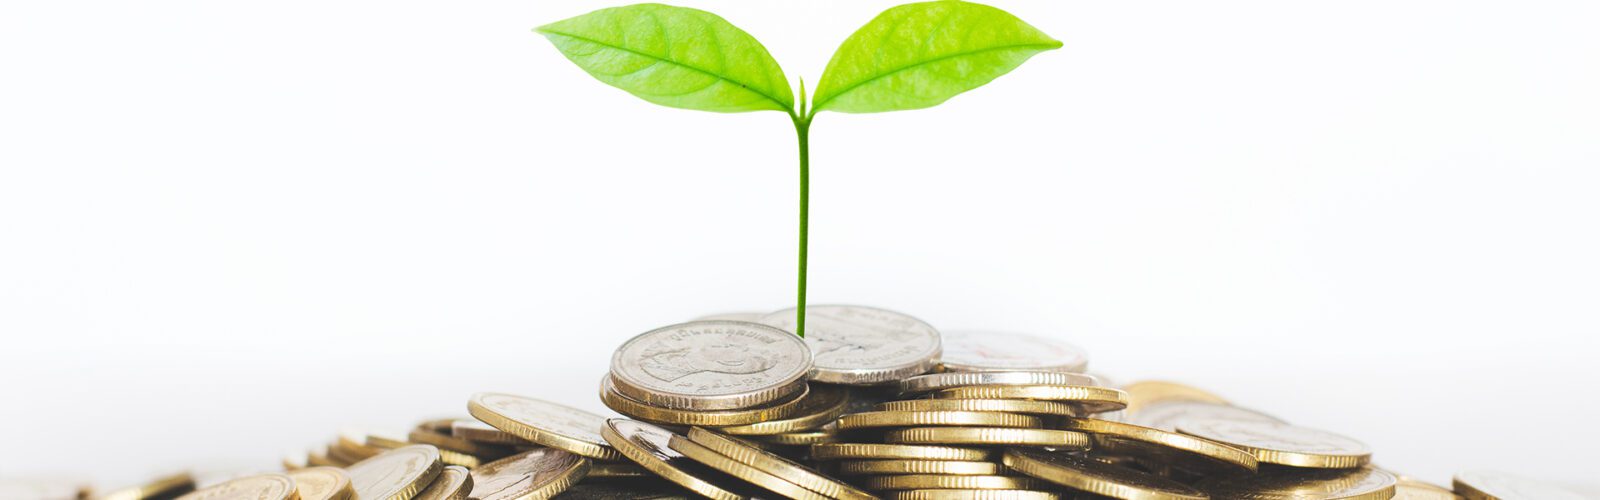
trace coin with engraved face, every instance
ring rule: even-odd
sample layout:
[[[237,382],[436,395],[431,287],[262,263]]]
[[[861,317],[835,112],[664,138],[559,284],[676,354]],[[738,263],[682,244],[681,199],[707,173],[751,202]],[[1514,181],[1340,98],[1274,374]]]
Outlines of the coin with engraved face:
[[[430,445],[409,445],[385,451],[373,457],[353,464],[346,468],[358,497],[363,500],[406,500],[412,498],[438,476],[442,467],[441,456],[438,449]]]
[[[1259,462],[1310,468],[1350,468],[1364,465],[1370,460],[1371,450],[1363,443],[1341,435],[1316,429],[1268,422],[1219,419],[1202,420],[1194,419],[1180,422],[1176,428],[1179,432],[1227,444],[1254,454]]]
[[[887,310],[861,306],[841,305],[819,305],[806,307],[805,340],[813,355],[816,370],[811,379],[820,382],[859,385],[874,385],[928,372],[935,367],[942,350],[941,334],[931,326],[911,316]],[[760,322],[790,331],[796,330],[797,311],[792,308],[766,315]]]
[[[481,500],[540,500],[549,498],[565,490],[584,476],[591,463],[588,459],[566,451],[550,448],[538,448],[483,465],[471,471],[472,488],[469,498]]]
[[[284,474],[262,474],[234,479],[183,495],[178,500],[291,500],[299,498],[294,480]]]
[[[436,479],[416,496],[411,500],[466,500],[473,487],[470,470],[465,467],[457,465],[448,465],[443,468]]]
[[[745,408],[772,402],[802,390],[813,365],[811,352],[796,335],[768,325],[736,321],[715,320],[690,322],[652,330],[627,341],[613,355],[611,366],[612,380],[618,392],[644,403],[678,409],[712,410]]]
[[[356,493],[349,477],[342,469],[333,467],[319,466],[290,471],[286,473],[294,482],[300,496],[301,500],[354,500]]]
[[[622,458],[601,438],[600,431],[607,418],[590,412],[542,400],[501,393],[480,393],[472,396],[468,404],[469,413],[495,428],[531,442],[564,450],[593,458],[611,460]]]
[[[957,331],[945,332],[944,339],[944,352],[940,361],[947,371],[1056,371],[1080,373],[1086,370],[1088,362],[1087,354],[1080,347],[1061,341],[1027,334],[980,331]]]
[[[1586,497],[1559,486],[1507,473],[1488,471],[1469,471],[1456,474],[1453,481],[1456,491],[1470,498],[1492,498],[1506,500],[1578,500]]]

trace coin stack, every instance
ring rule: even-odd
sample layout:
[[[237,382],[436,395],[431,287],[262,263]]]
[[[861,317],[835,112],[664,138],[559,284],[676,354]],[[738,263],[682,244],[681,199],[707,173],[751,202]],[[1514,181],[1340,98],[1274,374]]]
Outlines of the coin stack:
[[[1371,465],[1371,450],[1352,438],[1292,424],[1194,387],[1168,381],[1142,381],[1117,386],[1086,372],[1088,357],[1073,345],[1041,337],[995,332],[945,332],[904,314],[862,306],[810,306],[804,340],[794,335],[796,311],[717,315],[641,333],[618,348],[598,389],[603,404],[629,418],[610,418],[557,403],[499,392],[474,394],[466,406],[471,418],[425,420],[402,436],[343,431],[325,448],[284,460],[285,473],[260,474],[204,485],[185,473],[96,496],[74,484],[0,483],[0,499],[382,500],[620,500],[706,497],[722,500],[780,497],[799,500],[1051,500],[1067,498],[1174,499],[1579,499],[1587,497],[1550,484],[1499,473],[1462,472],[1447,489]]]

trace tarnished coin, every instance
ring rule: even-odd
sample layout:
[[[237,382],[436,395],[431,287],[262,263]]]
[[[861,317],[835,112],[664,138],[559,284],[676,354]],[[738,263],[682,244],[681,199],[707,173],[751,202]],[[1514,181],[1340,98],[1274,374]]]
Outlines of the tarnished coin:
[[[660,477],[677,484],[698,494],[716,500],[742,500],[748,496],[742,491],[731,491],[725,488],[729,483],[722,479],[728,477],[687,458],[680,453],[671,449],[669,445],[671,439],[675,434],[658,426],[635,420],[615,418],[608,420],[602,431],[604,438],[625,457]]]
[[[962,490],[1023,490],[1040,489],[1042,484],[1032,478],[1021,476],[975,475],[948,475],[910,474],[908,475],[890,475],[866,477],[858,480],[865,488],[876,490],[964,489]]]
[[[838,429],[845,430],[886,427],[937,426],[1015,427],[1020,428],[1031,428],[1042,427],[1043,423],[1039,418],[1022,414],[994,412],[952,411],[874,411],[847,415],[838,420]]]
[[[503,445],[508,446],[524,446],[536,444],[508,432],[502,431],[477,420],[457,420],[452,422],[450,432],[453,437],[479,443]]]
[[[1288,423],[1272,416],[1250,409],[1214,403],[1188,400],[1169,400],[1143,406],[1137,411],[1128,411],[1124,418],[1125,422],[1168,431],[1175,431],[1180,423],[1188,419],[1203,420],[1227,420],[1261,422],[1284,424]]]
[[[468,410],[474,417],[495,428],[535,443],[602,460],[617,460],[622,458],[600,435],[600,429],[604,426],[606,418],[586,411],[537,399],[498,393],[478,393],[469,400]]]
[[[1203,438],[1136,425],[1085,418],[1068,418],[1059,419],[1056,427],[1065,430],[1074,430],[1091,434],[1097,450],[1119,441],[1134,441],[1159,447],[1155,453],[1139,453],[1140,458],[1154,459],[1164,462],[1173,462],[1172,455],[1187,454],[1191,459],[1177,461],[1186,464],[1192,461],[1203,461],[1211,465],[1232,469],[1224,472],[1253,471],[1257,470],[1257,460],[1252,453],[1230,446]],[[1203,472],[1214,472],[1218,467],[1204,467]]]
[[[888,492],[887,498],[891,500],[1057,500],[1061,497],[1053,492],[1025,490],[968,490],[946,489],[929,489],[927,490],[905,490]]]
[[[433,481],[439,474],[443,466],[438,449],[429,445],[408,445],[383,452],[376,456],[351,465],[346,469],[359,498],[363,500],[409,500]]]
[[[829,500],[829,497],[817,493],[785,478],[777,476],[746,463],[722,454],[680,435],[672,435],[669,439],[669,447],[682,455],[702,464],[793,500]]]
[[[1559,486],[1541,481],[1506,473],[1489,471],[1470,471],[1457,473],[1452,481],[1456,491],[1469,500],[1578,500],[1586,497]]]
[[[884,441],[891,443],[942,445],[940,444],[987,446],[1041,446],[1067,450],[1087,450],[1090,445],[1089,436],[1081,432],[1041,429],[978,427],[914,427],[887,431],[883,436]]]
[[[890,475],[913,474],[962,475],[997,475],[1001,472],[999,464],[985,461],[902,460],[852,460],[839,462],[838,469],[840,474],[855,475]]]
[[[712,426],[724,426],[754,424],[793,416],[801,411],[806,399],[810,394],[809,385],[804,386],[801,391],[770,404],[743,409],[723,410],[687,410],[668,408],[651,405],[635,400],[617,391],[611,376],[602,377],[600,388],[600,398],[607,407],[632,418],[665,425]]]
[[[768,404],[794,394],[805,387],[805,379],[813,367],[811,350],[796,335],[771,326],[744,322],[719,320],[684,323],[649,331],[627,341],[613,355],[611,366],[612,380],[619,392],[643,403],[677,409],[710,410],[739,409]]]
[[[171,498],[178,495],[195,491],[196,481],[190,473],[184,472],[156,478],[144,484],[116,489],[99,496],[97,500],[144,500],[156,498]]]
[[[720,454],[827,497],[840,500],[877,500],[873,496],[850,485],[789,460],[748,445],[735,439],[696,427],[690,430],[687,436],[690,440]]]
[[[880,404],[877,410],[886,411],[955,411],[978,412],[1001,412],[1033,415],[1064,416],[1076,417],[1084,414],[1085,410],[1068,404],[1052,401],[1009,399],[908,399],[910,400],[891,401]]]
[[[891,459],[976,461],[989,459],[993,452],[985,449],[945,446],[868,443],[828,443],[811,445],[811,457],[817,460],[850,459]]]
[[[947,372],[927,374],[902,379],[898,385],[902,394],[918,394],[956,387],[991,385],[1055,385],[1100,386],[1100,381],[1093,376],[1077,373],[1059,372],[1011,371],[991,371],[987,372]]]
[[[624,482],[580,482],[556,497],[555,500],[691,500],[691,493],[672,484],[658,481],[628,481]]]
[[[1391,500],[1462,500],[1463,497],[1448,489],[1404,476],[1400,476],[1396,486],[1395,494]]]
[[[1230,404],[1221,397],[1207,391],[1180,383],[1156,380],[1134,382],[1121,387],[1129,396],[1129,412],[1138,411],[1142,406],[1164,401],[1196,401],[1224,405]]]
[[[1354,469],[1264,469],[1255,475],[1209,477],[1197,483],[1195,487],[1217,499],[1286,500],[1385,500],[1393,497],[1397,480],[1392,473],[1369,467]]]
[[[262,474],[229,480],[222,483],[188,493],[178,498],[180,500],[299,500],[294,480],[284,474]]]
[[[1082,407],[1087,413],[1096,413],[1119,410],[1127,405],[1127,396],[1122,391],[1110,388],[1090,386],[1048,385],[1019,386],[1005,385],[992,385],[990,386],[970,386],[945,389],[933,393],[933,397],[941,399],[1023,399],[1057,401]]]
[[[555,496],[583,478],[590,464],[589,458],[555,448],[537,448],[486,464],[471,471],[472,488],[469,497],[476,500],[543,500]]]
[[[815,369],[812,379],[819,382],[858,385],[874,385],[928,372],[934,368],[941,353],[941,336],[937,330],[918,319],[897,312],[862,306],[840,305],[807,305],[805,341],[813,353]],[[793,307],[764,316],[760,322],[789,331],[796,329],[797,312]]]
[[[293,480],[301,500],[355,500],[356,492],[349,477],[342,469],[322,466],[323,467],[309,467],[285,473]]]
[[[813,386],[805,397],[798,404],[799,408],[790,417],[770,419],[750,424],[719,427],[719,431],[728,434],[758,436],[764,436],[799,432],[820,427],[834,421],[846,412],[850,402],[850,393],[841,387],[819,384]]]
[[[1366,445],[1353,439],[1326,431],[1282,424],[1226,420],[1185,420],[1177,427],[1179,432],[1223,443],[1253,454],[1259,462],[1310,468],[1354,468],[1370,462],[1371,452]]]
[[[1068,454],[1022,449],[1008,449],[1001,459],[1006,466],[1020,473],[1070,488],[1119,499],[1162,500],[1207,500],[1208,496],[1192,487],[1157,476]]]
[[[451,465],[443,468],[436,479],[416,496],[411,500],[466,500],[472,491],[473,483],[470,471],[465,467],[457,465]]]
[[[941,359],[942,367],[948,371],[1056,371],[1080,373],[1087,369],[1088,355],[1080,348],[1069,343],[1032,335],[1000,332],[954,331],[944,333],[944,352]]]

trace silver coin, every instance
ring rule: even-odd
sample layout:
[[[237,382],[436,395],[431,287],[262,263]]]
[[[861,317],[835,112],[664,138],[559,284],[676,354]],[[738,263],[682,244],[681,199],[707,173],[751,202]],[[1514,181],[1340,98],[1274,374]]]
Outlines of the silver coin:
[[[918,394],[956,387],[983,385],[1062,385],[1095,386],[1101,385],[1095,377],[1083,374],[1062,372],[996,371],[992,372],[947,372],[921,375],[902,379],[899,383],[901,394]]]
[[[1579,500],[1587,497],[1557,485],[1502,472],[1486,471],[1470,471],[1457,473],[1454,478],[1455,491],[1471,498],[1494,498],[1504,500]],[[1465,495],[1470,492],[1478,495]]]
[[[1017,333],[977,331],[955,331],[944,334],[945,349],[940,362],[945,370],[952,371],[1053,371],[1081,373],[1087,368],[1088,358],[1084,350],[1069,343],[1037,336]]]
[[[726,312],[706,315],[694,318],[690,321],[703,321],[724,320],[753,322],[758,322],[767,314],[762,312]]]
[[[1184,400],[1171,400],[1146,405],[1133,412],[1128,412],[1123,415],[1123,422],[1174,432],[1181,423],[1188,420],[1220,420],[1255,421],[1282,424],[1286,422],[1273,416],[1245,408],[1207,402]]]
[[[676,409],[708,410],[745,408],[764,404],[792,395],[805,387],[805,379],[813,367],[811,350],[796,335],[768,325],[738,321],[715,320],[690,322],[652,330],[627,341],[614,354],[611,364],[612,379],[618,392],[645,403]]]
[[[942,350],[941,334],[929,325],[911,316],[887,310],[861,306],[837,305],[807,306],[805,339],[813,354],[815,362],[813,381],[855,385],[878,384],[928,372],[935,367]],[[796,328],[797,312],[792,308],[766,315],[760,322],[790,331]]]

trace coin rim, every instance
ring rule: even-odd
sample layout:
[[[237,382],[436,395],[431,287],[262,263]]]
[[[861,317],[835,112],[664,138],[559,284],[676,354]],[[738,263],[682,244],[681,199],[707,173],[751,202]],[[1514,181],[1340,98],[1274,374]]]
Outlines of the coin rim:
[[[819,382],[858,386],[876,385],[901,379],[905,377],[927,373],[937,367],[943,354],[943,338],[941,332],[929,324],[913,316],[896,311],[875,307],[844,304],[819,304],[806,306],[808,318],[811,312],[828,308],[847,308],[862,309],[898,315],[920,324],[932,333],[933,345],[930,352],[912,361],[900,364],[880,367],[860,368],[825,368],[815,364],[815,355],[813,352],[813,372],[810,379]],[[794,318],[797,314],[797,308],[792,307],[764,315],[758,322],[783,330],[785,329],[768,322],[770,318]],[[807,341],[807,350],[811,346]]]
[[[1056,425],[1057,428],[1132,440],[1152,444],[1201,456],[1224,463],[1238,466],[1253,472],[1258,470],[1258,460],[1254,454],[1246,450],[1206,438],[1132,424],[1087,418],[1077,418],[1067,417],[1059,420]]]
[[[889,443],[912,444],[957,444],[991,446],[1044,446],[1062,449],[1071,448],[1077,451],[1089,450],[1090,440],[1088,434],[1075,431],[1047,429],[981,427],[912,427],[891,430],[884,433],[883,440]]]
[[[796,415],[785,418],[770,420],[748,424],[718,427],[718,431],[728,434],[751,436],[766,436],[784,434],[816,428],[833,421],[845,414],[851,402],[850,392],[838,386],[820,386],[811,388],[808,398],[819,398],[836,394],[838,400],[818,411],[804,414],[806,404],[812,401],[801,401]]]
[[[1018,370],[1006,371],[969,371],[930,373],[907,378],[899,381],[899,390],[902,395],[918,394],[956,387],[994,385],[1057,385],[1102,386],[1098,378],[1092,375],[1080,373]]]
[[[1330,454],[1266,448],[1242,444],[1195,432],[1185,430],[1180,424],[1176,432],[1214,441],[1243,450],[1254,455],[1259,462],[1297,467],[1312,468],[1347,469],[1360,467],[1370,463],[1372,455],[1370,447],[1358,440],[1336,433],[1319,429],[1288,424],[1269,424],[1262,422],[1254,422],[1220,419],[1191,419],[1183,422],[1191,425],[1195,422],[1213,421],[1264,425],[1276,427],[1290,427],[1303,429],[1335,436],[1361,444],[1367,451],[1359,454]]]
[[[467,467],[459,465],[448,465],[442,468],[438,476],[426,487],[417,493],[413,500],[464,500],[468,498],[474,483],[471,476],[471,471]],[[448,473],[458,472],[465,477],[457,483],[453,491],[433,499],[428,499],[425,495],[433,491],[435,487],[446,488],[450,486],[442,484]],[[352,495],[351,500],[355,500]]]
[[[921,474],[957,475],[1000,475],[1004,470],[999,463],[988,461],[918,460],[901,459],[880,459],[876,460],[847,460],[838,462],[837,469],[842,475],[898,475]]]
[[[372,462],[393,454],[398,454],[412,450],[430,452],[433,459],[416,477],[412,478],[409,483],[381,498],[370,498],[358,490],[356,495],[364,500],[407,500],[414,496],[434,480],[442,469],[443,465],[440,450],[434,446],[422,444],[415,444],[392,449],[345,467],[346,473],[349,474],[353,484],[358,474],[353,469],[365,463]]]
[[[632,398],[616,390],[613,376],[609,374],[601,379],[600,397],[603,404],[613,410],[638,420],[671,425],[730,426],[761,423],[765,421],[790,417],[800,412],[803,400],[813,392],[808,383],[793,397],[771,405],[745,409],[721,410],[683,410],[652,405]]]
[[[1209,496],[1199,489],[1155,475],[1127,469],[1129,473],[1144,475],[1167,482],[1172,486],[1189,491],[1162,491],[1110,479],[1090,472],[1051,464],[1030,455],[1047,453],[1037,450],[1007,449],[1002,456],[1002,463],[1012,470],[1045,481],[1078,490],[1100,495],[1121,498],[1137,498],[1145,500],[1208,500]]]
[[[846,415],[837,420],[840,431],[887,427],[942,426],[1029,428],[1043,427],[1043,421],[1037,417],[1005,412],[952,411],[879,410]]]
[[[546,449],[535,449],[522,452],[485,464],[481,467],[471,470],[474,474],[492,466],[496,463],[514,460],[528,454],[550,450],[576,455],[577,460],[565,470],[558,471],[559,475],[547,482],[517,496],[505,499],[499,499],[478,497],[474,500],[546,500],[564,491],[583,478],[592,462],[590,458],[558,448],[551,447]],[[474,477],[471,481],[475,486],[479,481]]]
[[[989,385],[956,387],[932,392],[933,397],[937,399],[1022,399],[1056,401],[1068,404],[1083,405],[1087,413],[1098,413],[1125,409],[1128,401],[1126,393],[1118,389],[1094,386],[1050,385]]]
[[[491,395],[504,396],[534,401],[592,415],[602,420],[606,417],[584,410],[540,399],[505,393],[484,392],[474,394],[468,402],[468,412],[475,418],[493,427],[538,444],[567,451],[591,458],[606,460],[621,460],[621,455],[604,442],[597,443],[542,428],[531,423],[523,422],[501,413],[480,401],[483,397]]]
[[[980,448],[949,446],[884,443],[821,443],[810,446],[811,457],[816,460],[887,459],[965,460],[979,461],[991,459],[994,451]]]
[[[859,481],[865,488],[882,491],[887,490],[954,489],[973,490],[1036,490],[1046,486],[1044,482],[1034,478],[1025,476],[981,475],[903,474],[898,475],[880,475],[863,477]]]
[[[619,392],[647,404],[685,410],[711,410],[738,409],[770,403],[790,395],[799,390],[814,368],[813,355],[808,345],[797,335],[769,325],[753,322],[726,320],[710,320],[685,322],[653,329],[630,338],[613,352],[610,373]],[[635,343],[660,332],[697,325],[706,326],[710,324],[722,324],[766,330],[780,334],[780,337],[796,343],[801,360],[800,367],[795,373],[780,377],[764,387],[732,394],[700,395],[671,394],[649,389],[644,383],[630,380],[625,370],[618,369],[627,363],[622,359],[623,353]]]
[[[353,483],[349,475],[342,468],[327,466],[316,466],[314,467],[307,467],[285,472],[284,474],[294,480],[297,493],[302,500],[355,500],[356,494]],[[330,473],[336,477],[335,484],[342,485],[335,488],[331,495],[323,498],[312,498],[300,491],[300,482],[295,475],[304,474],[315,473]]]
[[[798,484],[717,452],[682,435],[673,434],[669,441],[669,448],[697,462],[773,492],[795,500],[832,500],[825,496]]]
[[[1029,415],[1039,415],[1077,417],[1083,416],[1086,412],[1069,404],[1056,401],[1017,399],[904,399],[906,400],[887,401],[876,405],[879,411],[959,411],[1015,413]]]
[[[687,435],[687,439],[736,461],[741,462],[822,495],[838,500],[878,500],[874,496],[858,489],[842,481],[829,477],[802,465],[746,444],[734,438],[718,434],[699,427],[693,427]]]
[[[657,428],[669,434],[677,434],[653,424],[639,420],[620,418],[610,418],[601,430],[601,436],[625,457],[656,475],[698,494],[716,500],[743,500],[744,496],[727,490],[715,484],[695,476],[677,467],[636,443],[616,428],[616,423],[629,422]]]

